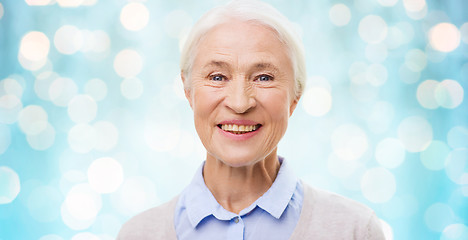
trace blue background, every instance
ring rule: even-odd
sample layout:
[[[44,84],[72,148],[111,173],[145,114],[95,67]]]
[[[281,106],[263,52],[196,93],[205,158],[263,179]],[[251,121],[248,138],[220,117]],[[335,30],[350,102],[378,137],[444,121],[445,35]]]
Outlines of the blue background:
[[[86,0],[29,1],[0,1],[0,239],[114,239],[123,222],[138,212],[169,200],[183,189],[206,155],[193,126],[191,109],[184,98],[179,77],[179,45],[190,27],[205,11],[225,1],[126,1]],[[279,144],[279,153],[291,162],[297,175],[311,185],[341,194],[371,206],[382,220],[387,239],[468,239],[468,104],[465,98],[468,87],[468,1],[404,0],[307,1],[266,0],[295,23],[302,35],[306,51],[308,76],[306,91],[290,121],[288,132]],[[75,7],[66,7],[66,3],[75,3]],[[137,13],[130,18],[133,6]],[[44,6],[28,5],[35,2]]]

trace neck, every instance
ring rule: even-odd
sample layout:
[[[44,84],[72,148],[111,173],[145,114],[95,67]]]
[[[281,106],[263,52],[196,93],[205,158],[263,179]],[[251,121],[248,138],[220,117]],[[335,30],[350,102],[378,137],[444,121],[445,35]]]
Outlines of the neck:
[[[205,183],[219,204],[229,211],[238,214],[243,209],[249,206],[265,193],[272,185],[276,177],[280,167],[276,151],[262,160],[248,166],[234,167],[230,166],[208,154],[203,172]]]

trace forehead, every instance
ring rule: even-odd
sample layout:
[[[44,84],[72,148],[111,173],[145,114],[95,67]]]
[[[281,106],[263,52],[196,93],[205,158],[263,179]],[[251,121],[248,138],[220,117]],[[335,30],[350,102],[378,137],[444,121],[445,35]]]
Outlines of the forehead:
[[[195,65],[201,61],[211,61],[215,58],[227,58],[233,60],[240,60],[242,61],[263,59],[275,62],[280,62],[289,61],[289,57],[288,50],[285,44],[280,40],[276,31],[269,27],[257,22],[236,20],[231,20],[218,25],[209,30],[200,41],[197,48]]]

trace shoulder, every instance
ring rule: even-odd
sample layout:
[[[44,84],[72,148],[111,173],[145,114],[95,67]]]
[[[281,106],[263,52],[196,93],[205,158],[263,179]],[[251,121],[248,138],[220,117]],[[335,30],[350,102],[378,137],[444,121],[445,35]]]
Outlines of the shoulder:
[[[373,210],[363,204],[345,197],[326,191],[314,188],[304,183],[304,196],[303,205],[300,218],[298,223],[296,229],[301,239],[307,239],[306,236],[316,236],[316,239],[369,239],[376,240],[385,239],[380,226],[380,222]]]
[[[359,219],[365,218],[371,215],[373,212],[371,209],[363,204],[356,201],[334,193],[311,187],[304,183],[304,189],[305,199],[304,204],[307,204],[316,211],[322,211],[327,212],[327,215],[345,215],[350,218]]]
[[[147,210],[133,217],[125,223],[120,230],[118,235],[117,240],[122,240],[139,239],[143,240],[156,239],[176,239],[176,235],[173,222],[175,206],[177,203],[179,195],[168,202],[156,207]]]

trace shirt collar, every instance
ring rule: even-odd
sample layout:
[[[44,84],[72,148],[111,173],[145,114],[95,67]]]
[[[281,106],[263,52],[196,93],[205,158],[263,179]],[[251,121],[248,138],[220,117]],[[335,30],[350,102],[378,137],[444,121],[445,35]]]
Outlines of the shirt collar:
[[[256,205],[264,210],[277,219],[279,219],[287,207],[291,199],[296,188],[297,183],[298,179],[290,168],[287,162],[280,156],[279,159],[281,166],[278,173],[276,178],[269,190],[265,193],[256,201]]]
[[[224,209],[216,200],[205,184],[203,177],[203,171],[204,163],[202,163],[188,187],[186,188],[185,197],[185,205],[189,220],[194,228],[206,217],[212,215],[218,219],[223,220],[229,220],[233,218],[237,215]],[[276,178],[269,190],[265,193],[250,206],[240,212],[240,216],[244,215],[248,213],[258,206],[274,217],[279,219],[288,205],[296,188],[297,179],[287,164],[287,161],[284,161],[282,157],[278,157],[281,165]]]
[[[214,197],[205,184],[203,177],[203,169],[205,162],[203,162],[196,172],[191,182],[186,189],[185,196],[186,196],[185,203],[186,209],[190,223],[191,223],[193,228],[194,228],[206,217],[213,214],[219,207],[221,207]]]

